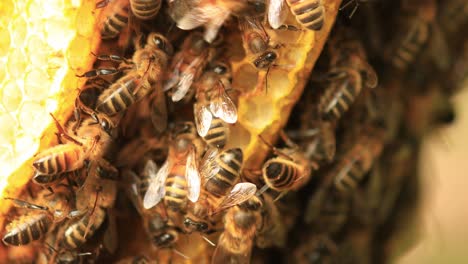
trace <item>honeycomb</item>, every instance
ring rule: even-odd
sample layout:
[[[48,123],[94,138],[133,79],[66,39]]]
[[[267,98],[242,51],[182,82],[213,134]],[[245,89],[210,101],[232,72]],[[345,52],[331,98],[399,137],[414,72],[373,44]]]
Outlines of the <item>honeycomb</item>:
[[[123,0],[107,1],[74,0],[41,2],[37,0],[21,0],[0,2],[0,58],[5,70],[0,72],[0,166],[0,185],[1,197],[26,197],[29,190],[39,191],[29,183],[33,173],[32,161],[35,154],[57,144],[56,127],[50,114],[56,117],[62,125],[66,125],[75,107],[75,99],[87,79],[76,76],[92,69],[96,58],[93,54],[115,53],[125,57],[134,41],[125,39],[127,32],[122,32],[118,40],[101,40],[100,32],[102,19],[113,6],[126,6],[130,10],[128,2]],[[353,28],[364,28],[363,24],[369,25],[363,35],[372,34],[372,27],[392,28],[387,20],[373,25],[377,15],[365,4],[363,8],[365,15],[353,20],[342,19],[335,25],[339,12],[341,0],[323,0],[325,15],[324,26],[317,31],[303,29],[290,11],[283,23],[296,30],[264,29],[270,40],[279,45],[275,48],[279,57],[267,71],[259,71],[252,64],[252,60],[242,47],[241,33],[233,21],[229,18],[221,31],[225,35],[226,55],[232,68],[232,86],[237,93],[236,99],[238,122],[230,126],[230,136],[225,149],[240,147],[244,154],[242,180],[254,183],[259,189],[265,182],[252,171],[259,171],[271,153],[283,129],[296,129],[308,122],[308,108],[315,105],[322,92],[323,83],[314,80],[314,72],[323,73],[324,65],[315,65],[320,56],[333,52],[333,44],[326,45],[333,28],[351,24]],[[409,247],[395,237],[405,229],[396,219],[412,218],[415,198],[409,194],[417,192],[417,166],[415,166],[420,140],[443,117],[437,116],[451,107],[446,103],[447,88],[439,82],[421,85],[421,80],[409,77],[388,65],[388,53],[379,52],[382,44],[365,38],[370,61],[375,62],[379,77],[376,97],[385,98],[377,107],[388,126],[386,132],[386,143],[370,155],[380,156],[373,166],[393,168],[381,192],[390,196],[381,207],[395,208],[393,214],[384,219],[379,219],[383,224],[378,228],[391,231],[378,233],[373,228],[348,228],[338,236],[342,241],[336,262],[369,263],[376,260],[386,260]],[[182,234],[173,249],[157,249],[141,236],[146,232],[134,215],[135,211],[120,208],[123,198],[119,195],[112,211],[118,216],[118,226],[132,224],[132,229],[119,227],[119,250],[110,255],[100,256],[102,244],[89,254],[105,262],[112,262],[140,254],[163,263],[210,263],[216,247],[205,241],[217,242],[221,232],[204,236],[197,234]],[[285,223],[289,230],[288,244],[277,250],[256,250],[251,262],[263,263],[279,254],[287,262],[306,254],[316,242],[308,237],[309,231],[302,233],[302,228],[307,229],[302,220],[295,219],[304,214],[305,202],[311,194],[320,193],[315,180],[296,193],[288,194],[277,203],[278,210],[276,217]],[[358,98],[348,114],[337,123],[337,151],[343,154],[348,139],[367,132],[353,130],[362,120],[362,105],[367,103]],[[18,247],[1,247],[0,262],[15,261],[33,262],[40,250],[34,244]],[[144,31],[150,25],[163,32],[165,22],[158,24],[161,20],[169,20],[167,14],[160,11],[153,25],[149,23],[138,29],[138,19],[130,14],[130,25],[126,30]],[[5,226],[19,210],[11,208],[11,203],[4,199],[0,205],[0,210],[5,217],[0,217],[0,226]],[[179,35],[179,39],[174,41],[176,51],[184,32],[171,26],[168,34]],[[452,79],[461,80],[465,64],[456,60],[457,73]],[[328,175],[333,163],[320,168],[317,175]],[[382,9],[391,6],[392,11],[407,8],[399,5],[382,4]],[[410,1],[409,9],[430,4]],[[416,61],[422,66],[431,55],[425,54]],[[185,108],[175,103],[174,108],[180,107],[182,116],[191,116]],[[384,39],[384,44],[396,42],[386,36],[375,39]],[[217,1],[221,7],[232,0]],[[432,74],[432,65],[422,74]],[[174,1],[163,2],[163,10]],[[425,86],[429,92],[415,92]],[[373,246],[374,241],[382,242],[382,246]],[[402,87],[410,87],[408,92],[402,91]],[[445,68],[440,71],[447,73],[451,69]],[[283,217],[278,212],[287,212]],[[245,1],[262,3],[266,1]],[[435,19],[432,12],[429,19]]]
[[[70,115],[74,99],[84,82],[75,76],[77,71],[90,68],[94,60],[90,54],[99,47],[100,39],[96,37],[96,16],[99,10],[93,12],[95,5],[94,1],[24,1],[3,1],[0,5],[0,26],[1,46],[0,60],[3,66],[0,76],[1,98],[1,149],[0,164],[2,168],[0,184],[1,197],[16,196],[33,174],[29,159],[39,150],[56,143],[56,137],[46,132],[54,128],[49,113],[52,113],[61,120]],[[5,214],[9,208],[9,202],[1,202],[0,211]]]

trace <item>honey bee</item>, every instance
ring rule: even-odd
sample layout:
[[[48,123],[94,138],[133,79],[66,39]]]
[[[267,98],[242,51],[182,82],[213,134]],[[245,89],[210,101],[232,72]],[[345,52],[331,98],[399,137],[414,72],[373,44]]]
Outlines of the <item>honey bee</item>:
[[[368,64],[365,52],[361,42],[354,38],[349,39],[351,33],[343,31],[339,32],[343,34],[333,39],[335,44],[330,46],[335,48],[331,53],[331,71],[329,75],[331,82],[320,99],[319,106],[320,115],[323,120],[332,121],[338,120],[349,108],[352,103],[354,102],[361,92],[363,87],[373,88],[377,86],[378,78],[372,66]]]
[[[269,0],[268,11],[268,21],[272,28],[277,29],[281,27],[287,16],[284,10],[284,2],[286,1],[289,6],[290,11],[292,12],[296,19],[299,24],[305,28],[316,31],[320,30],[323,26],[325,18],[325,9],[322,0]]]
[[[151,182],[154,177],[157,170],[157,165],[150,159],[148,159],[139,177],[133,171],[126,171],[126,176],[131,183],[129,190],[129,197],[137,210],[143,219],[143,225],[146,232],[151,241],[156,248],[170,248],[174,246],[178,240],[181,230],[170,221],[165,212],[164,205],[160,204],[148,210],[144,208],[144,196],[148,189]]]
[[[132,12],[135,16],[136,17],[142,20],[148,20],[154,18],[158,13],[161,7],[162,1],[163,0],[130,0],[130,5]]]
[[[81,177],[84,172],[83,168],[72,171],[63,173],[53,174],[41,174],[39,173],[34,175],[32,179],[34,183],[41,185],[49,185],[60,182],[63,179],[67,179],[69,182],[72,181],[80,180]]]
[[[215,250],[213,254],[212,263],[250,263],[251,254],[256,232],[261,228],[262,220],[261,210],[263,205],[262,201],[258,197],[254,195],[244,202],[229,209],[224,216],[224,231],[220,236]]]
[[[395,33],[395,37],[387,52],[387,59],[393,67],[402,72],[404,72],[418,57],[428,42],[430,35],[430,23],[416,14],[413,14],[403,18],[397,32]]]
[[[371,127],[364,130],[357,140],[355,144],[344,154],[342,159],[337,163],[334,169],[335,178],[334,179],[334,188],[343,195],[348,195],[352,194],[368,171],[370,170],[375,161],[381,153],[384,145],[383,138],[383,131],[380,129]]]
[[[200,194],[200,177],[198,169],[198,164],[197,147],[193,142],[193,133],[197,134],[193,130],[186,133],[181,133],[175,136],[169,148],[169,155],[159,171],[151,171],[151,182],[145,195],[143,202],[144,208],[148,209],[154,207],[164,198],[165,205],[170,209],[174,211],[180,211],[184,209],[186,205],[186,196],[191,202],[196,202]]]
[[[210,58],[210,52],[209,44],[204,39],[200,32],[193,32],[185,39],[181,49],[174,57],[169,71],[170,73],[167,81],[164,86],[164,90],[172,89],[172,101],[176,102],[181,100],[186,96],[194,81],[198,79],[202,73]]]
[[[69,189],[62,185],[58,185],[51,197],[46,190],[39,193],[39,201],[43,202],[47,205],[40,205],[31,203],[26,201],[13,198],[5,198],[13,201],[14,205],[18,207],[33,210],[29,213],[21,216],[17,219],[7,225],[5,234],[2,240],[5,244],[15,246],[26,245],[34,241],[41,239],[52,228],[53,224],[61,222],[68,218],[75,218],[82,215],[83,211],[73,209],[73,198],[70,194]]]
[[[64,228],[58,227],[46,236],[44,243],[47,246],[39,252],[37,259],[37,263],[41,264],[56,263],[64,264],[69,263],[74,263],[78,264],[83,263],[88,263],[84,261],[91,261],[90,256],[93,254],[90,252],[86,252],[80,253],[75,250],[66,249],[60,246],[59,238],[63,235],[62,233]]]
[[[197,101],[194,105],[194,116],[198,134],[205,139],[209,145],[223,148],[227,140],[229,132],[229,128],[226,123],[231,124],[237,122],[237,108],[229,96],[226,91],[231,90],[230,73],[228,66],[223,63],[216,63],[213,69],[205,72],[198,83],[195,84]]]
[[[350,199],[346,196],[339,193],[334,190],[331,186],[334,173],[329,173],[316,192],[310,196],[304,216],[305,223],[312,225],[314,232],[322,234],[334,234],[341,229],[348,219],[350,210]]]
[[[265,70],[270,68],[274,62],[278,58],[278,54],[272,49],[278,46],[271,47],[270,41],[270,37],[261,23],[260,20],[254,17],[243,17],[239,19],[239,27],[242,33],[243,45],[245,50],[248,55],[253,55],[254,59],[252,62],[255,67],[260,70]]]
[[[300,148],[288,138],[285,133],[280,133],[288,147],[286,148],[278,149],[268,143],[260,137],[264,143],[271,147],[276,156],[269,159],[262,165],[262,171],[263,179],[268,187],[274,190],[281,192],[291,190],[298,190],[308,182],[311,176],[312,170],[317,170],[319,166],[317,162],[308,160],[299,149]]]
[[[117,0],[111,2],[106,5],[104,11],[101,15],[101,35],[102,39],[111,39],[117,37],[122,30],[128,25],[129,17],[129,0]]]
[[[102,130],[100,126],[96,124],[93,120],[89,118],[83,121],[82,125],[77,129],[77,137],[70,136],[56,119],[52,116],[58,129],[58,135],[59,135],[69,141],[69,142],[52,147],[41,152],[36,155],[33,164],[37,174],[53,175],[68,172],[74,171],[81,168],[85,165],[85,161],[97,161],[104,165],[109,164],[104,161],[103,157],[112,143],[110,136]],[[34,178],[39,179],[42,177],[37,175]]]
[[[174,0],[169,2],[169,13],[171,17],[176,23],[177,27],[183,30],[191,30],[200,26],[205,26],[204,39],[210,43],[215,40],[219,30],[229,16],[234,13],[241,13],[246,7],[245,1],[228,0],[218,1],[196,1]]]
[[[166,67],[168,62],[168,58],[172,53],[172,47],[168,40],[158,33],[153,32],[148,35],[145,46],[136,49],[131,61],[115,55],[104,55],[98,56],[98,59],[108,59],[121,62],[123,63],[117,71],[122,70],[128,70],[128,72],[114,83],[99,96],[96,106],[96,111],[104,114],[110,117],[115,115],[126,109],[135,102],[141,99],[152,91],[154,86],[160,85],[162,78],[162,72]],[[101,71],[104,69],[100,69],[91,71],[79,76],[94,76],[96,71]],[[112,70],[110,74],[114,74],[116,70]]]
[[[265,194],[261,195],[263,206],[261,212],[262,217],[262,221],[261,228],[257,231],[256,238],[256,243],[257,247],[262,248],[267,248],[275,246],[280,248],[285,246],[287,239],[287,230],[285,225],[285,221],[282,217],[280,212],[272,196]]]
[[[76,249],[80,247],[88,241],[102,225],[107,216],[107,209],[113,207],[117,194],[117,186],[115,181],[102,178],[103,172],[99,173],[102,169],[98,169],[98,165],[90,170],[96,172],[89,175],[82,189],[77,192],[77,204],[84,207],[87,213],[77,220],[71,222],[65,227],[61,241],[62,246],[68,249]]]
[[[243,182],[236,184],[240,177],[240,172],[242,168],[243,156],[242,150],[238,148],[230,149],[220,152],[215,147],[207,151],[202,161],[200,172],[203,179],[202,192],[202,196],[197,203],[190,207],[188,213],[185,217],[184,222],[185,227],[189,232],[194,231],[206,233],[210,233],[214,231],[212,227],[213,225],[212,217],[219,212],[248,200],[252,196],[254,195],[257,189],[255,185],[251,183]]]

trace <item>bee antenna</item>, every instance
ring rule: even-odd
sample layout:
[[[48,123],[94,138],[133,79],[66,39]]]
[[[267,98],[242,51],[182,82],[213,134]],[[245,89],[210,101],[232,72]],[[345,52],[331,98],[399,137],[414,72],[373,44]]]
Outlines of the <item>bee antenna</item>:
[[[206,237],[207,236],[201,235],[204,240],[211,245],[211,246],[216,247],[216,244]]]
[[[52,113],[49,113],[53,119],[58,130],[59,131],[58,134],[60,137],[63,137],[75,143],[80,146],[84,145],[83,144],[72,137],[73,136],[68,135],[63,127],[55,117]]]
[[[51,245],[47,242],[45,240],[44,244],[51,250],[56,253],[58,253],[58,251]]]
[[[187,260],[191,259],[189,257],[185,255],[181,252],[174,248],[172,250],[177,254]]]

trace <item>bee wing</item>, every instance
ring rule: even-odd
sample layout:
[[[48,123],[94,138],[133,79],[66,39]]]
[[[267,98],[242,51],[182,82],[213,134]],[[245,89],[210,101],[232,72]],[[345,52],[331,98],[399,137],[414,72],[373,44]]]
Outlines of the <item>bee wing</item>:
[[[195,103],[194,106],[194,114],[195,122],[198,134],[202,137],[206,136],[211,125],[212,120],[213,118],[212,113],[208,110],[206,106],[201,104]]]
[[[202,166],[200,171],[202,176],[203,176],[205,182],[212,178],[213,177],[218,173],[220,168],[215,161],[215,159],[218,154],[218,149],[216,148],[210,148],[205,154],[202,161]]]
[[[157,173],[155,177],[151,179],[150,184],[148,190],[145,194],[143,201],[143,206],[145,209],[149,209],[153,207],[161,201],[165,194],[165,182],[167,177],[169,173],[169,169],[170,165],[168,160],[165,162]]]
[[[177,27],[178,27],[183,30],[191,30],[195,28],[203,25],[207,22],[208,22],[210,18],[207,14],[206,8],[204,7],[198,7],[192,9],[180,19],[177,22]]]
[[[166,82],[164,83],[163,90],[166,91],[170,90],[173,87],[179,82],[181,74],[180,68],[184,57],[179,53],[180,54],[176,54],[170,67],[171,71],[169,71],[169,75],[167,78]]]
[[[143,170],[143,175],[144,175],[150,179],[152,180],[153,179],[157,176],[158,170],[157,165],[153,160],[149,159],[147,161]]]
[[[248,247],[250,248],[245,252],[241,253],[235,253],[225,247],[224,243],[218,243],[217,247],[213,253],[212,261],[211,262],[212,264],[225,263],[236,263],[243,264],[250,263],[251,253],[252,247]],[[223,241],[227,238],[222,237],[225,235],[222,234],[219,241]]]
[[[195,202],[198,200],[200,193],[200,188],[201,184],[200,179],[196,157],[195,148],[191,148],[191,149],[188,155],[186,165],[186,177],[188,192],[187,197],[190,201]]]
[[[208,43],[212,43],[212,42],[216,37],[219,31],[219,30],[229,16],[230,14],[229,10],[228,10],[221,8],[217,8],[213,10],[215,12],[211,12],[211,18],[207,24],[205,26],[204,38]]]
[[[127,193],[127,195],[134,206],[140,214],[142,213],[141,206],[141,204],[140,191],[138,187],[138,183],[139,179],[135,172],[134,172],[130,170],[125,170],[122,172],[122,176],[128,184],[128,188],[125,189]]]
[[[243,182],[241,183],[237,183],[233,188],[229,194],[227,196],[221,203],[216,211],[217,212],[221,211],[225,209],[241,203],[247,200],[252,197],[255,193],[257,189],[256,185],[252,183],[247,182]]]
[[[236,106],[231,99],[227,94],[224,88],[221,88],[221,90],[219,93],[218,97],[210,103],[210,109],[213,115],[216,117],[220,118],[227,123],[234,124],[237,120],[237,110]]]
[[[174,93],[172,95],[172,100],[175,102],[180,101],[186,95],[193,83],[195,77],[195,73],[198,71],[203,60],[202,57],[197,57],[180,73],[180,77],[179,80],[174,89]]]
[[[284,0],[271,0],[269,1],[268,10],[268,21],[270,25],[273,29],[277,29],[283,24],[285,20],[287,15],[286,10],[287,9],[283,8],[284,4]]]

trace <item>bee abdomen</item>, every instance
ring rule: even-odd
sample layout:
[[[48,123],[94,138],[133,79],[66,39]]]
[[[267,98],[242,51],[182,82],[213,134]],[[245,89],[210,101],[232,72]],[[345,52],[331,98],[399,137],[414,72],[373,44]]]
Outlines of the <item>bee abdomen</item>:
[[[36,159],[33,163],[33,165],[38,173],[43,174],[56,174],[71,171],[80,168],[83,164],[83,151],[80,146],[76,145],[68,144],[64,144],[62,145],[58,145],[54,147],[49,149],[44,153],[39,154],[40,157]]]
[[[306,28],[312,30],[320,30],[324,23],[324,8],[322,4],[321,5],[321,0],[287,0],[290,7],[291,11],[296,17],[297,21],[301,24]]]
[[[51,175],[45,174],[40,174],[34,175],[33,180],[36,184],[49,184],[55,182],[57,182],[63,178],[64,178],[65,174],[63,173],[59,173],[57,174],[49,174]]]
[[[278,190],[283,190],[288,188],[292,186],[297,177],[299,173],[297,168],[288,164],[284,164],[280,162],[274,161],[270,161],[265,164],[264,168],[265,182],[272,188]]]
[[[155,17],[158,13],[160,9],[162,1],[160,0],[131,0],[130,3],[133,14],[138,18],[143,20],[147,20]]]
[[[181,210],[185,205],[186,201],[185,197],[187,196],[187,185],[186,180],[184,176],[174,174],[170,174],[166,181],[166,192],[164,200],[166,205],[171,209],[175,211]]]
[[[12,223],[13,227],[7,227],[8,232],[4,235],[3,240],[4,243],[17,246],[29,244],[30,242],[35,241],[39,239],[44,236],[47,232],[52,224],[50,217],[46,214],[37,214],[21,218],[19,222]]]
[[[227,139],[227,130],[228,128],[226,124],[219,118],[214,118],[209,129],[207,134],[204,138],[207,144],[218,148],[222,148],[225,146]]]
[[[345,79],[339,83],[336,87],[331,87],[327,89],[320,103],[322,114],[322,118],[329,121],[336,120],[340,119],[343,114],[348,110],[350,106],[354,101],[358,92],[359,91],[354,90],[347,79]]]
[[[104,113],[110,116],[120,112],[126,109],[135,102],[135,98],[133,94],[134,91],[139,84],[134,78],[127,79],[125,75],[124,78],[126,79],[119,81],[110,87],[113,92],[109,94],[104,94],[100,96],[98,100],[99,102],[96,108],[97,111]]]
[[[358,164],[353,165],[350,170],[346,173],[336,178],[334,184],[335,184],[335,188],[342,193],[347,194],[352,193],[360,182],[365,174],[365,172],[360,163],[356,163]]]
[[[116,37],[123,29],[128,23],[128,18],[129,16],[128,11],[128,6],[123,6],[119,11],[112,15],[108,17],[106,21],[103,23],[103,27],[101,31],[102,40],[103,39],[110,39]]]
[[[105,217],[105,209],[98,206],[92,214],[88,214],[83,217],[77,221],[68,226],[64,234],[64,238],[62,242],[66,248],[73,249],[77,248],[86,243],[87,239],[93,235],[97,229],[101,226],[104,221]]]

